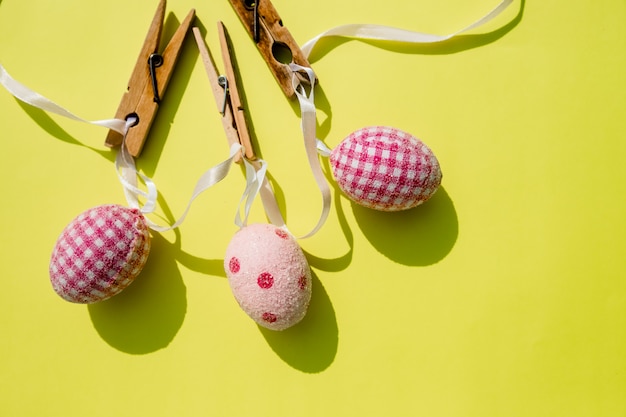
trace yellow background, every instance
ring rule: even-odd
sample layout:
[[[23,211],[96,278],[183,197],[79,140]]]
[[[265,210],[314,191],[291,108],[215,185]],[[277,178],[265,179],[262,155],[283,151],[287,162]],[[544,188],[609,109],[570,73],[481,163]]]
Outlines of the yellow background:
[[[407,46],[390,43],[327,40],[314,52],[313,65],[318,77],[319,136],[332,148],[353,130],[369,125],[391,125],[413,133],[434,149],[444,172],[443,187],[429,203],[414,210],[390,215],[357,207],[334,189],[332,214],[320,233],[301,242],[314,274],[314,294],[307,318],[293,329],[277,333],[261,329],[240,310],[230,292],[222,266],[224,250],[236,229],[233,220],[245,180],[237,167],[225,181],[199,197],[178,233],[155,234],[149,263],[132,287],[110,300],[90,307],[63,302],[52,290],[47,271],[50,253],[60,231],[76,214],[99,204],[126,202],[112,166],[114,153],[104,146],[105,129],[42,113],[0,91],[1,218],[0,269],[0,416],[410,416],[453,417],[626,416],[626,282],[625,277],[626,139],[626,3],[622,0],[586,1],[516,1],[501,17],[468,35],[437,46]],[[14,78],[84,118],[112,118],[156,7],[156,1],[1,0],[0,7],[0,60]],[[211,49],[218,52],[215,20],[223,19],[233,39],[258,152],[267,159],[289,227],[298,235],[308,231],[318,218],[320,201],[302,149],[298,105],[285,99],[227,1],[169,0],[165,39],[193,6]],[[202,171],[227,157],[227,145],[197,48],[190,36],[138,167],[155,180],[161,193],[159,214],[180,216]],[[441,34],[461,28],[494,7],[497,0],[392,0],[373,2],[274,0],[275,5],[295,39],[302,43],[330,27],[350,23],[376,23]],[[258,201],[253,208],[252,221],[266,221]]]

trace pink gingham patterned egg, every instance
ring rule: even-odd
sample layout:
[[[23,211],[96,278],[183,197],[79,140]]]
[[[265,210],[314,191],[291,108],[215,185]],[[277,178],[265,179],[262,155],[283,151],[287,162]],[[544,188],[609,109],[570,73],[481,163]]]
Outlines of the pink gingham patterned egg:
[[[374,126],[357,130],[344,139],[330,154],[330,162],[334,177],[342,191],[351,199],[360,205],[382,211],[396,211],[410,209],[428,200],[436,191],[441,183],[442,175],[438,161],[428,146],[410,134],[392,127]]]
[[[150,241],[149,230],[144,217],[139,210],[118,205],[102,205],[83,212],[72,221],[62,232],[56,243],[51,258],[49,269],[50,277],[53,288],[59,296],[68,301],[76,303],[90,304],[110,298],[125,289],[139,274],[146,262],[150,249]]]
[[[224,262],[225,269],[232,292],[240,307],[259,325],[274,330],[283,330],[300,322],[305,315],[310,301],[312,285],[310,268],[301,249],[293,237],[284,230],[275,226],[266,224],[252,224],[241,229],[235,234],[228,246]]]

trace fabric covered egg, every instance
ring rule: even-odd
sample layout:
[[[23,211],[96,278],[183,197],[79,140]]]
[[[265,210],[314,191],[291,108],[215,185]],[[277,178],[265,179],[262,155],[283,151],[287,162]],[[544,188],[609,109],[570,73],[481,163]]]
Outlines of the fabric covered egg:
[[[410,209],[428,200],[436,191],[441,183],[442,173],[437,159],[429,148],[421,141],[408,133],[392,127],[374,126],[357,130],[344,139],[330,154],[330,161],[333,175],[340,188],[350,199],[363,206],[382,211],[396,211]]]
[[[83,212],[72,221],[62,232],[56,243],[51,258],[49,269],[50,277],[53,288],[61,297],[70,302],[89,304],[107,299],[117,294],[131,284],[146,263],[150,249],[150,239],[149,230],[144,217],[138,209],[124,207],[119,205],[102,205]]]
[[[311,296],[312,285],[310,268],[302,251],[294,238],[283,229],[267,224],[252,224],[241,229],[235,234],[228,246],[224,261],[226,274],[233,294],[242,309],[259,325],[274,330],[283,330],[298,323],[305,316]]]

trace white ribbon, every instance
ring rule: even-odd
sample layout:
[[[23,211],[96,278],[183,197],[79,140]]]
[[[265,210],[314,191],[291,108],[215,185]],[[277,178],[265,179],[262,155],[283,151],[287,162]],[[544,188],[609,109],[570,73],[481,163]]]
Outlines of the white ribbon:
[[[359,39],[394,41],[419,44],[442,42],[483,25],[489,22],[505,10],[514,0],[502,0],[495,8],[479,19],[462,29],[446,35],[440,35],[417,32],[386,26],[367,24],[352,24],[340,26],[330,29],[318,35],[304,44],[301,49],[305,56],[309,56],[317,42],[324,37],[337,36]]]
[[[126,198],[130,206],[139,209],[145,214],[153,212],[156,207],[157,191],[156,187],[151,179],[137,171],[135,165],[134,160],[123,147],[116,157],[116,169],[121,183],[124,189]],[[238,154],[240,154],[242,149],[241,145],[237,144],[231,146],[229,158],[207,170],[197,181],[187,206],[182,215],[171,226],[161,226],[146,218],[146,222],[150,228],[156,231],[163,232],[177,228],[183,223],[195,199],[207,189],[217,184],[227,176]],[[137,180],[138,176],[143,181],[147,188],[147,192],[140,189],[137,185]],[[249,206],[244,209],[244,218],[246,221],[249,213]],[[139,203],[139,197],[146,199],[142,207]],[[254,195],[250,198],[254,199]]]
[[[316,137],[316,110],[314,100],[314,88],[316,76],[311,68],[302,66],[292,63],[290,67],[292,71],[292,83],[301,108],[301,128],[303,133],[305,148],[309,164],[315,180],[322,195],[322,211],[318,222],[310,232],[299,238],[305,238],[310,237],[319,231],[329,215],[331,203],[331,197],[330,188],[324,176],[317,152],[319,140]],[[308,96],[305,86],[303,86],[296,75],[300,71],[306,72],[310,86]]]
[[[117,119],[111,119],[91,121],[83,119],[73,114],[50,100],[31,90],[11,77],[0,63],[0,84],[14,96],[20,100],[37,108],[69,118],[77,121],[105,127],[124,135],[127,129],[125,120]]]
[[[156,185],[151,178],[137,171],[134,158],[129,154],[124,143],[116,156],[115,168],[129,206],[139,209],[145,214],[151,213],[156,209],[158,193]],[[0,63],[0,84],[18,99],[37,108],[78,121],[105,127],[117,131],[125,137],[128,130],[136,120],[107,119],[107,120],[90,121],[80,118],[67,110],[23,85],[11,77]],[[230,154],[227,159],[206,171],[197,182],[189,202],[181,217],[170,226],[161,226],[146,218],[146,222],[151,229],[161,232],[170,230],[180,226],[186,217],[194,200],[203,192],[225,178],[238,154],[242,154],[242,147],[238,144],[233,144],[230,149]],[[247,174],[247,186],[241,201],[247,200],[243,210],[243,219],[238,209],[236,220],[241,226],[246,224],[252,202],[265,181],[265,173],[267,169],[265,161],[259,160],[260,168],[258,173],[244,157]],[[138,177],[145,184],[146,192],[138,186]],[[143,206],[138,200],[144,200]]]
[[[245,165],[246,177],[246,187],[240,201],[238,210],[235,219],[235,224],[240,227],[246,227],[248,216],[253,202],[256,197],[265,183],[267,183],[266,177],[267,169],[267,163],[261,159],[254,161],[254,163],[245,158],[242,151],[242,159]],[[241,215],[241,210],[243,204],[243,218]]]

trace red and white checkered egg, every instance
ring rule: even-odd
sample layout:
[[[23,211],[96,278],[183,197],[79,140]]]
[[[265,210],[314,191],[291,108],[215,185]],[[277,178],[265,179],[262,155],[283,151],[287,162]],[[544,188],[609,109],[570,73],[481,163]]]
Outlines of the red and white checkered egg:
[[[292,326],[301,321],[306,313],[311,296],[312,285],[310,268],[302,251],[294,238],[283,229],[267,224],[252,224],[241,229],[235,234],[228,246],[224,261],[224,266],[233,295],[243,310],[259,325],[274,330],[282,330]]]
[[[348,197],[359,204],[373,209],[385,211],[396,211],[410,209],[428,200],[436,191],[441,183],[442,175],[439,162],[428,146],[410,134],[392,127],[374,126],[357,130],[344,139],[331,153],[330,160],[333,175],[339,186]]]
[[[107,299],[117,294],[130,285],[141,271],[146,262],[150,249],[150,239],[149,230],[144,217],[139,210],[118,205],[103,205],[88,210],[80,214],[62,231],[53,250],[49,267],[50,278],[53,288],[58,295],[70,302],[89,304]]]

